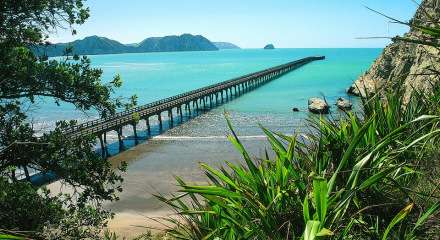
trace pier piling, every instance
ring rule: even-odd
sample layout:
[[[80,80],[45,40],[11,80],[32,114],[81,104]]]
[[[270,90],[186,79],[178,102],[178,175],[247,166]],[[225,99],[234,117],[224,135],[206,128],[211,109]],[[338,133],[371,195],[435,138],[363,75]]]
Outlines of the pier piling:
[[[163,126],[162,121],[161,113],[158,114],[159,128],[161,132],[163,130]]]
[[[117,129],[118,140],[119,144],[119,150],[122,151],[124,150],[124,146],[122,132],[122,126],[119,126]]]

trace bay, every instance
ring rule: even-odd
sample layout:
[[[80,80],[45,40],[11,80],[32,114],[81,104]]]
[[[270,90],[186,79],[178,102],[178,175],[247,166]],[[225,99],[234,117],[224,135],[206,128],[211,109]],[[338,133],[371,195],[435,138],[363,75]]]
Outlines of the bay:
[[[153,127],[153,137],[109,159],[115,164],[125,161],[129,163],[119,201],[106,205],[116,212],[116,218],[110,222],[110,228],[127,236],[132,236],[144,230],[132,226],[137,225],[161,227],[146,217],[164,216],[170,212],[152,196],[158,193],[167,195],[177,189],[174,176],[180,176],[189,182],[204,183],[203,171],[197,166],[200,161],[217,167],[222,166],[225,161],[240,162],[240,155],[227,140],[225,136],[229,133],[224,116],[226,112],[244,143],[253,157],[257,158],[270,149],[258,124],[262,125],[272,130],[288,134],[301,130],[306,120],[310,115],[307,111],[307,98],[324,96],[331,105],[339,96],[357,100],[346,95],[346,88],[361,74],[367,70],[382,49],[277,49],[273,50],[251,49],[198,52],[146,53],[90,56],[93,66],[103,69],[103,80],[109,82],[115,74],[120,74],[124,82],[123,86],[116,94],[128,97],[137,93],[140,105],[274,66],[308,56],[324,55],[327,59],[308,64],[281,77],[265,85],[195,117],[186,117],[184,122],[170,129],[166,123],[163,133],[157,127]],[[77,119],[81,121],[97,118],[92,111],[86,115],[78,113],[71,105],[63,104],[57,108],[48,99],[44,99],[41,108],[34,110],[33,117],[35,121],[49,125],[60,119]],[[146,137],[145,124],[142,120],[139,124],[140,135]],[[113,144],[110,152],[117,153],[117,144]],[[131,129],[127,126],[123,132],[129,137]],[[129,146],[133,146],[134,142],[128,139],[125,143]],[[301,112],[292,112],[293,107],[299,108]],[[155,125],[155,116],[150,121]]]

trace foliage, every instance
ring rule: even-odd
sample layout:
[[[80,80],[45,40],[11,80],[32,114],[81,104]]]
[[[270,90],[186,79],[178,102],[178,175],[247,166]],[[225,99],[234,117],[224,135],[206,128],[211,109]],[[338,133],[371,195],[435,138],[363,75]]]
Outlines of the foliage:
[[[4,179],[0,179],[0,188],[2,191],[0,194],[0,209],[14,209],[14,211],[0,211],[0,219],[6,219],[9,221],[3,221],[2,226],[3,229],[42,229],[46,223],[61,221],[59,218],[62,214],[62,202],[56,198],[50,197],[46,190],[42,194],[35,191],[31,184],[27,182],[20,182],[13,185],[7,183]],[[35,209],[32,211],[28,210],[30,209]],[[21,203],[18,206],[17,203]]]
[[[119,170],[124,170],[125,166],[113,170],[109,162],[96,155],[93,149],[95,142],[93,136],[80,139],[71,139],[62,132],[65,128],[74,125],[75,121],[57,123],[53,132],[41,134],[35,131],[28,117],[27,111],[36,107],[42,98],[55,104],[67,103],[71,104],[81,111],[93,110],[104,117],[115,112],[118,108],[130,106],[136,101],[136,97],[131,97],[131,103],[125,103],[124,99],[114,96],[114,90],[122,85],[121,77],[117,74],[112,81],[105,83],[101,82],[102,69],[91,68],[91,62],[87,57],[71,56],[72,49],[66,49],[64,58],[49,59],[45,56],[35,56],[30,49],[40,45],[49,44],[46,40],[57,28],[68,28],[75,34],[75,26],[84,23],[89,16],[89,10],[84,4],[83,0],[5,0],[0,2],[0,162],[0,228],[18,232],[26,231],[33,237],[58,239],[79,238],[96,238],[112,214],[102,208],[103,202],[116,200],[121,187],[122,179],[119,174]],[[28,171],[29,167],[48,174],[57,176],[74,193],[55,195],[49,193],[45,188],[40,189],[18,179],[15,173],[18,168],[24,169],[28,182],[30,178]]]
[[[162,233],[154,234],[150,231],[147,231],[147,232],[133,238],[133,240],[167,240],[172,239]],[[114,232],[110,232],[109,230],[105,230],[104,233],[103,238],[101,239],[108,240],[116,240],[121,238]]]

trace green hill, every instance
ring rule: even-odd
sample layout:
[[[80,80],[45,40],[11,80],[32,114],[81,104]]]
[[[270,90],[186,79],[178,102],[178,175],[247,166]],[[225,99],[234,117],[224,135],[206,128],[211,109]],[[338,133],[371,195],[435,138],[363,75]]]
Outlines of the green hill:
[[[239,49],[241,48],[236,45],[228,42],[213,42],[214,45],[219,49]]]
[[[139,43],[131,44],[123,44],[117,41],[103,37],[95,36],[90,36],[83,39],[67,43],[59,43],[46,46],[41,46],[31,49],[38,55],[46,55],[50,57],[61,56],[64,54],[66,47],[71,46],[74,54],[83,55],[111,54],[126,53],[158,52],[189,51],[214,51],[218,49],[213,43],[206,38],[200,35],[182,34],[184,35],[176,36],[154,37],[148,38]]]
[[[188,51],[214,51],[218,49],[214,44],[204,37],[200,35],[182,34],[184,35],[176,36],[154,37],[143,40],[137,47],[138,51],[143,52],[157,52]]]

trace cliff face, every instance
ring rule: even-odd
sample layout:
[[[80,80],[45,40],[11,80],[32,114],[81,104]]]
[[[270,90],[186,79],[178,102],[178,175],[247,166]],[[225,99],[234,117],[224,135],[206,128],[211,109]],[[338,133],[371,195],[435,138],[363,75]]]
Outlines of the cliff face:
[[[396,41],[385,48],[380,56],[375,61],[369,70],[357,79],[349,89],[348,92],[357,95],[365,95],[365,91],[371,92],[385,88],[391,88],[395,84],[403,83],[404,84],[407,95],[414,89],[422,91],[430,91],[433,81],[438,81],[429,75],[433,71],[430,69],[435,69],[440,70],[440,64],[439,57],[440,52],[437,48],[399,41]],[[432,22],[440,21],[440,0],[423,0],[413,19],[411,21],[416,24],[422,25],[426,25]],[[424,36],[419,30],[411,28],[409,32],[405,34],[405,37],[413,38]]]

